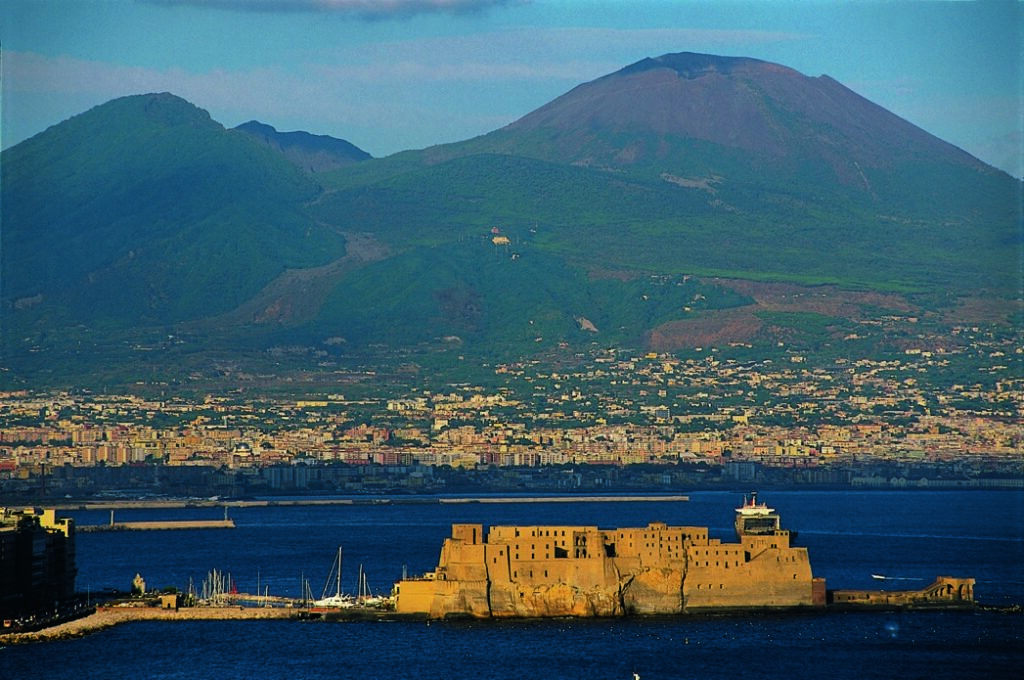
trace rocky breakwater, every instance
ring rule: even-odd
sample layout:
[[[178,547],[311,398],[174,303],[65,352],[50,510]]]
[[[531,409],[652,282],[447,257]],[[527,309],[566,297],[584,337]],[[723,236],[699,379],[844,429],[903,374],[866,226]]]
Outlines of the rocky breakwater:
[[[299,610],[286,608],[252,607],[196,607],[176,609],[164,609],[156,607],[115,607],[99,607],[89,615],[36,631],[0,635],[0,644],[16,644],[52,641],[82,637],[119,624],[145,621],[241,620],[290,619],[299,617]]]

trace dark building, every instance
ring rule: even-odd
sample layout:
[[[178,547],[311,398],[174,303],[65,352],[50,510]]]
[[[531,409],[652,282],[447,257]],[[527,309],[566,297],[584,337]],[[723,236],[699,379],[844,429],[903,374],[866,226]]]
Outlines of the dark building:
[[[19,619],[46,619],[58,614],[62,608],[74,599],[76,574],[74,522],[69,518],[57,518],[55,510],[32,508],[22,509],[0,508],[0,619],[6,622]]]

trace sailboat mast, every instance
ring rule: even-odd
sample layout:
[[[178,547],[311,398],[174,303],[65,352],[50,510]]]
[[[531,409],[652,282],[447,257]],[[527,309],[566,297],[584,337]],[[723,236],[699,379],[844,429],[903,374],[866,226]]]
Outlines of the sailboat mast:
[[[342,546],[339,546],[338,553],[338,564],[336,586],[336,594],[339,598],[341,594],[341,582],[342,560]]]

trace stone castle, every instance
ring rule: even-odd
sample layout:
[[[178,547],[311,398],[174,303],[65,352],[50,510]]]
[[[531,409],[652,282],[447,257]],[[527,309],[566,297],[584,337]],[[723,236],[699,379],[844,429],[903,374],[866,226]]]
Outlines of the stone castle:
[[[574,616],[580,617],[677,614],[707,610],[800,607],[826,604],[825,581],[813,577],[806,548],[790,546],[790,532],[782,530],[739,535],[740,543],[725,543],[708,537],[708,528],[651,523],[647,527],[604,530],[591,526],[495,526],[485,536],[482,524],[454,524],[451,536],[444,541],[436,571],[419,578],[405,579],[396,585],[396,608],[399,613],[424,614],[431,618],[465,616],[478,618]]]

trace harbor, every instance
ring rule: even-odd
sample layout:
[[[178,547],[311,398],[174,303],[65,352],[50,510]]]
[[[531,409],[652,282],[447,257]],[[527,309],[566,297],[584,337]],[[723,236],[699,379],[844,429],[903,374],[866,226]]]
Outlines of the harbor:
[[[390,621],[413,637],[442,629],[443,619],[460,619],[455,610],[435,621],[408,600],[400,607],[391,584],[443,567],[447,577],[458,575],[439,559],[442,542],[452,536],[452,523],[485,522],[487,526],[549,527],[554,512],[586,520],[587,525],[619,528],[586,532],[588,549],[615,537],[617,561],[631,560],[621,528],[634,527],[651,534],[646,521],[653,517],[675,520],[669,526],[712,526],[717,537],[737,529],[748,534],[776,530],[773,508],[762,508],[761,497],[740,503],[733,495],[705,493],[692,495],[689,503],[582,503],[575,508],[525,501],[519,507],[509,504],[366,505],[325,507],[263,507],[234,512],[237,528],[212,537],[205,531],[175,532],[175,550],[169,552],[165,538],[154,532],[83,533],[78,548],[79,568],[78,587],[83,615],[0,635],[9,655],[35,643],[94,637],[106,642],[156,634],[187,639],[217,631],[242,641],[258,630],[295,643],[344,637],[373,638],[382,627],[367,624]],[[571,627],[576,636],[609,628],[684,630],[693,642],[695,631],[752,627],[772,636],[814,620],[816,628],[844,628],[854,617],[874,625],[923,626],[934,617],[969,617],[996,625],[1019,620],[1019,590],[1014,581],[1016,553],[990,548],[1019,540],[1012,527],[974,523],[975,513],[942,515],[944,540],[916,534],[892,522],[923,503],[934,509],[950,506],[950,494],[810,494],[803,492],[773,492],[772,507],[781,507],[799,528],[816,557],[815,574],[843,586],[830,592],[825,605],[782,608],[688,608],[685,614],[602,618],[589,624],[566,623],[581,617],[555,617],[549,625],[532,616],[514,623],[502,615],[496,623],[502,632],[526,630],[541,626]],[[369,572],[394,603],[382,606],[318,606],[315,600],[345,594],[346,604],[360,599],[358,571]],[[954,500],[968,509],[977,505],[987,516],[1006,517],[1005,507],[1016,508],[1020,498],[962,493]],[[936,573],[977,575],[983,604],[971,603],[973,593],[965,590],[957,603],[944,599],[943,592],[960,585],[934,580]],[[131,519],[218,516],[220,511],[171,512],[152,510]],[[128,597],[127,575],[139,571],[151,585],[142,597]],[[536,581],[548,570],[575,558],[538,559],[533,567]],[[329,571],[342,543],[348,568],[340,580]],[[921,591],[877,590],[879,584],[893,585],[914,580],[925,586]],[[629,600],[639,610],[658,584],[653,581]],[[696,584],[718,583],[693,561],[691,572]],[[521,582],[530,570],[522,546],[515,569]],[[742,527],[729,526],[729,508],[741,505]],[[500,550],[503,546],[478,533],[481,550]],[[363,623],[357,627],[311,626],[315,623]],[[195,572],[198,564],[218,566],[204,576]],[[722,581],[727,588],[708,590],[718,596],[730,593],[731,582]],[[732,550],[729,541],[702,549]],[[606,549],[583,561],[608,559]],[[173,586],[180,599],[162,601]],[[980,556],[1005,555],[1005,559],[985,562]],[[864,535],[849,532],[851,517]],[[92,514],[92,522],[102,521],[110,512]],[[317,593],[308,592],[311,573]],[[874,508],[884,499],[885,513]],[[96,642],[78,641],[92,649]],[[862,557],[852,564],[851,553]]]

